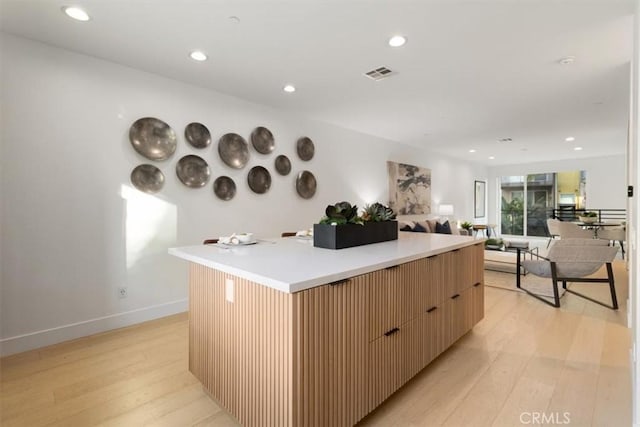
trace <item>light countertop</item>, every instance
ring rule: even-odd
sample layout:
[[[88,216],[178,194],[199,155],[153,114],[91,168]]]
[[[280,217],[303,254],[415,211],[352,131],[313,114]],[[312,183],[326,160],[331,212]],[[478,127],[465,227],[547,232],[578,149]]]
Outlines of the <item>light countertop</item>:
[[[473,237],[427,233],[400,233],[399,240],[335,250],[314,247],[312,239],[295,237],[279,238],[259,240],[257,244],[241,246],[204,245],[170,248],[169,253],[183,259],[250,280],[286,293],[292,293],[430,256],[435,255],[478,243]]]

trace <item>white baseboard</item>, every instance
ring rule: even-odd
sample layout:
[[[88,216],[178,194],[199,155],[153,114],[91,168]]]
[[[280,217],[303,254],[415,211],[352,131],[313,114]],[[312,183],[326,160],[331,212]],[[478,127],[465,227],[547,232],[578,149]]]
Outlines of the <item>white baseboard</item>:
[[[128,326],[187,311],[188,307],[188,299],[183,299],[166,303],[102,317],[21,335],[2,339],[0,341],[0,356],[5,356],[30,350],[106,331]]]

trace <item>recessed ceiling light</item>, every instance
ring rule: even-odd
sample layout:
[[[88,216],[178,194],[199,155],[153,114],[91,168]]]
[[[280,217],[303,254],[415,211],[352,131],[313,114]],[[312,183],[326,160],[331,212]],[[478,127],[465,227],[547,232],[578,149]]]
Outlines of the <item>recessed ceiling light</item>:
[[[563,65],[568,65],[574,63],[575,59],[576,59],[575,56],[567,56],[565,57],[560,59],[558,62]]]
[[[495,159],[495,157],[493,156],[489,156],[488,159],[491,160]]]
[[[471,149],[470,148],[469,153],[474,153],[477,151],[475,149]]]
[[[296,91],[296,90],[295,86],[288,84],[290,85],[285,85],[283,88],[284,91],[288,93],[292,93]]]
[[[388,44],[392,47],[399,47],[403,46],[406,42],[407,41],[406,37],[398,35],[397,35],[390,38]]]
[[[89,21],[90,19],[89,15],[83,10],[77,7],[70,6],[66,6],[62,8],[62,10],[66,15],[76,20],[81,21]]]
[[[575,137],[569,136],[570,137],[566,137],[565,140],[567,142],[571,142],[575,141]]]
[[[192,51],[189,56],[190,56],[190,58],[196,61],[203,62],[201,61],[206,61],[208,57],[207,56],[206,54],[200,51]]]
[[[576,151],[580,151],[584,148],[577,146],[579,147],[574,147],[575,152]]]

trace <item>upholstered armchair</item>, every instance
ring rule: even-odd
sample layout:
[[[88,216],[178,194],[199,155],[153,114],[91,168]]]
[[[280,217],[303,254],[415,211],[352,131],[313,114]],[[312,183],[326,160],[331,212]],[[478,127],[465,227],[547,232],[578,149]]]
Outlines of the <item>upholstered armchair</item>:
[[[516,287],[545,303],[560,308],[560,293],[557,283],[561,283],[565,291],[612,309],[617,310],[618,306],[612,266],[611,264],[617,252],[617,248],[609,247],[607,241],[596,239],[583,239],[569,238],[556,241],[550,249],[547,257],[538,256],[534,259],[521,259],[521,254],[525,249],[517,249]],[[608,283],[610,290],[612,304],[608,305],[591,297],[567,288],[567,284],[576,282],[591,283]],[[531,291],[522,285],[520,266],[533,275],[551,279],[550,286],[553,292],[552,302],[537,293]],[[606,265],[607,278],[586,277],[592,275]]]

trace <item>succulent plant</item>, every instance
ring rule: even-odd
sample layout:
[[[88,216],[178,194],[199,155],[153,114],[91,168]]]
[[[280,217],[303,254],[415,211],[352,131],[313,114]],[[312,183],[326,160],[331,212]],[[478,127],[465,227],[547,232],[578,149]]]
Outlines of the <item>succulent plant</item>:
[[[467,221],[463,222],[460,225],[461,228],[467,230],[471,230],[473,226],[473,224]]]
[[[362,214],[362,219],[367,222],[373,222],[390,221],[395,219],[396,215],[392,209],[380,203],[377,202],[370,205],[365,205],[363,216]]]
[[[358,215],[358,209],[356,205],[352,205],[348,202],[344,201],[334,204],[336,205],[328,205],[325,211],[325,216],[320,221],[321,224],[341,225],[350,223],[355,224],[363,224],[363,220]]]

